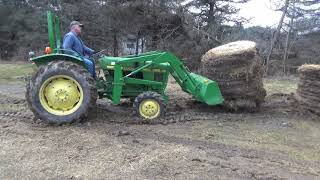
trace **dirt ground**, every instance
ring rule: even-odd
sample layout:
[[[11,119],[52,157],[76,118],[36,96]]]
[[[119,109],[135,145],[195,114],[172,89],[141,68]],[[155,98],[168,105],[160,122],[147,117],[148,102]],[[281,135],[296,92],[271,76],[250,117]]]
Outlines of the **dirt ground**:
[[[130,102],[124,100],[121,106],[114,107],[106,100],[98,100],[97,114],[89,118],[87,122],[60,126],[51,126],[38,121],[33,121],[33,114],[28,110],[24,97],[24,86],[22,82],[8,84],[8,81],[0,83],[0,179],[320,179],[320,118],[299,111],[293,97],[287,89],[283,90],[281,86],[288,87],[283,83],[276,87],[272,85],[273,79],[266,79],[266,86],[268,93],[266,101],[259,112],[251,113],[235,113],[229,112],[220,107],[210,107],[193,101],[191,97],[183,92],[174,82],[170,81],[168,91],[170,99],[168,106],[166,119],[148,124],[141,124],[133,117]],[[289,87],[293,90],[295,86],[291,83]],[[286,82],[292,82],[289,78]]]

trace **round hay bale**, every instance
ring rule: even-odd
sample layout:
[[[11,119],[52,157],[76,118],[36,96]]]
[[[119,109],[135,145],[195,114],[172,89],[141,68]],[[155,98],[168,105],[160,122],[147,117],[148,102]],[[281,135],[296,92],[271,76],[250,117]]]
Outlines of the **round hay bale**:
[[[298,68],[298,72],[302,74],[303,74],[307,73],[320,75],[320,65],[310,64],[307,64],[303,65]]]
[[[258,108],[261,103],[263,102],[266,95],[262,80],[264,71],[261,58],[256,47],[256,43],[249,41],[237,41],[209,50],[202,58],[199,72],[204,76],[217,82],[218,83],[222,94],[225,100],[225,106],[229,109],[236,110],[250,108],[248,109]]]
[[[296,96],[298,101],[301,108],[309,111],[315,114],[320,115],[320,65],[308,64],[304,65],[303,65],[298,68],[299,76],[299,80],[298,87],[296,92]]]
[[[254,56],[256,51],[257,51],[256,44],[255,42],[249,41],[237,41],[235,42],[229,43],[212,49],[207,52],[203,57],[202,60],[203,62],[207,61],[211,61],[213,59],[223,58],[225,60],[231,60],[236,58],[237,60],[242,59],[247,60],[248,58],[248,56]],[[229,57],[234,57],[232,58]]]

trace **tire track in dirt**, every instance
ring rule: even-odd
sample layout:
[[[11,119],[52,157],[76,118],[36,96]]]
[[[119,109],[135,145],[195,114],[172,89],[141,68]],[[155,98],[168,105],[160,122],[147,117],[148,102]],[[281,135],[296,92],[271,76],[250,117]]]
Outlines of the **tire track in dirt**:
[[[165,124],[182,122],[204,120],[216,119],[216,112],[210,112],[212,113],[205,112],[201,112],[201,105],[195,108],[196,111],[181,111],[181,107],[169,107],[165,117],[155,120],[150,121],[146,121],[136,117],[131,117],[129,121],[120,121],[124,120],[120,118],[115,119],[113,122],[135,124],[141,124],[145,123],[150,124]],[[34,118],[33,114],[29,109],[25,99],[9,96],[4,94],[0,94],[1,98],[0,99],[0,104],[8,106],[5,110],[1,109],[0,112],[0,116],[4,116],[10,118],[19,118],[30,119]],[[96,112],[97,118],[106,115],[107,117],[110,112],[119,113],[120,116],[123,113],[132,113],[133,111],[131,107],[121,106],[113,106],[109,103],[105,103],[102,105],[97,105],[98,112]],[[204,111],[208,111],[208,109],[202,109]],[[88,122],[93,119],[87,119]],[[220,111],[222,110],[217,110]]]
[[[111,119],[111,122],[115,123],[138,124],[168,124],[173,123],[193,121],[204,120],[208,120],[217,118],[217,113],[225,112],[226,111],[219,107],[214,107],[204,106],[194,101],[180,101],[184,104],[182,106],[178,105],[177,100],[173,99],[172,103],[170,103],[166,106],[168,107],[166,111],[165,116],[159,119],[151,120],[144,120],[138,117],[134,116],[133,109],[130,103],[126,102],[126,101],[122,104],[118,106],[113,106],[110,102],[106,102],[102,100],[98,100],[97,105],[98,110],[96,113],[97,117],[94,119],[104,119],[111,114],[115,116],[119,116],[119,117]],[[191,108],[187,106],[193,106],[193,110],[187,110]]]
[[[1,110],[0,111],[0,116],[2,116],[10,118],[18,118],[31,119],[33,118],[33,114],[29,110],[25,99],[16,97],[10,96],[0,93],[1,98],[0,99],[0,107],[2,106]]]

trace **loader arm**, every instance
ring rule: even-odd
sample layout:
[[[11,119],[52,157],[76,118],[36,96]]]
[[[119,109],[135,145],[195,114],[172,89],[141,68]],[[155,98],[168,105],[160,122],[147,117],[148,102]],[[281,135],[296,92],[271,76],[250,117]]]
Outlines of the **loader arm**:
[[[152,52],[150,53],[141,54],[137,56],[133,56],[121,57],[121,61],[115,62],[124,65],[130,63],[141,63],[142,65],[137,68],[137,72],[142,69],[154,65],[159,66],[159,65],[167,63],[169,64],[169,71],[179,85],[181,86],[182,90],[192,95],[196,99],[209,105],[215,105],[220,104],[224,101],[219,88],[218,84],[214,81],[200,75],[190,72],[186,66],[174,55],[168,52]]]

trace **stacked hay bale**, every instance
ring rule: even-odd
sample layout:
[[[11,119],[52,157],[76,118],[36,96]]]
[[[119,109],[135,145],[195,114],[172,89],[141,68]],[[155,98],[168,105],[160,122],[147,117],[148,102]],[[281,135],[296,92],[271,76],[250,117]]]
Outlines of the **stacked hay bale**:
[[[320,65],[313,65],[309,64],[311,65],[305,65],[301,66],[298,68],[299,76],[299,80],[298,87],[296,95],[296,97],[299,102],[299,103],[303,109],[310,111],[318,115],[320,115]]]
[[[204,76],[216,81],[219,85],[220,89],[225,100],[225,106],[233,110],[243,109],[256,110],[264,100],[266,93],[265,89],[263,87],[263,72],[262,60],[259,54],[255,43],[250,41],[239,41],[231,43],[209,50],[202,58],[200,68],[200,73]]]

